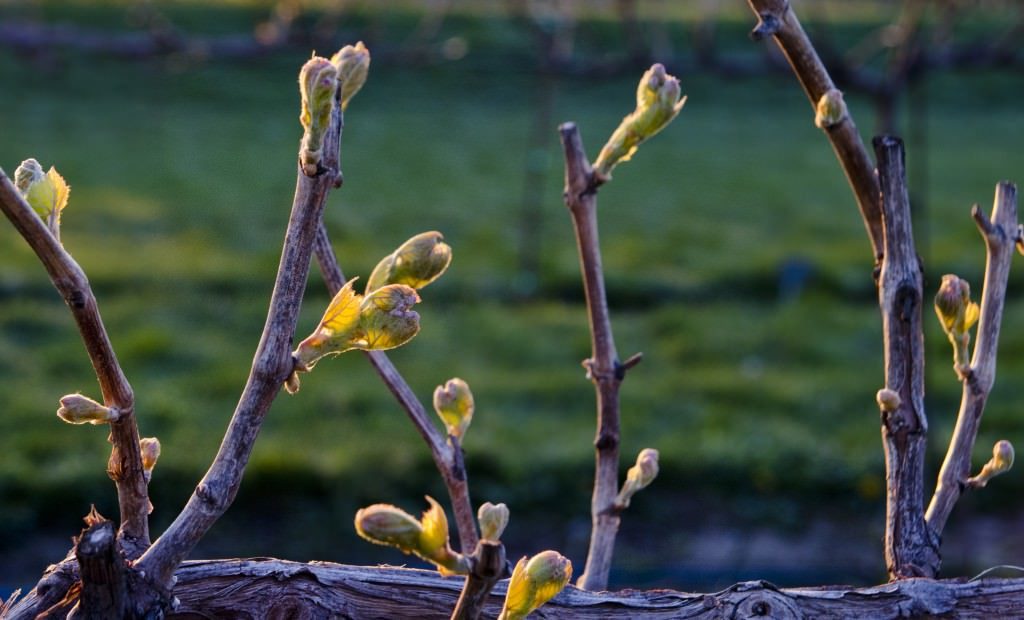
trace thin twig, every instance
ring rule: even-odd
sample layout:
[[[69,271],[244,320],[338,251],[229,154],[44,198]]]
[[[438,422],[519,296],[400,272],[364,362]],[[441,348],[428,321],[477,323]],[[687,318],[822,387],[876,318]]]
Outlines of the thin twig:
[[[427,445],[434,461],[444,481],[451,500],[462,552],[468,553],[477,546],[478,537],[461,450],[457,442],[447,443],[418,398],[384,351],[365,351],[364,353],[382,380],[395,397]],[[346,279],[334,252],[325,225],[321,222],[318,228],[314,249],[319,267],[330,295],[334,295],[344,286]]]
[[[137,566],[159,585],[170,586],[174,570],[233,501],[241,482],[245,467],[267,411],[287,378],[293,371],[292,342],[305,287],[316,233],[327,197],[339,176],[338,157],[342,117],[340,105],[335,107],[324,143],[322,168],[315,177],[307,177],[300,168],[297,173],[297,184],[280,263],[264,329],[247,382],[216,457],[181,513],[138,562]]]
[[[97,302],[84,271],[50,232],[44,223],[25,201],[6,174],[0,168],[0,208],[38,256],[56,288],[67,304],[77,325],[98,380],[105,406],[118,410],[118,419],[110,423],[110,441],[113,447],[107,468],[108,473],[116,485],[120,510],[120,535],[125,552],[134,558],[149,545],[148,515],[150,508],[147,485],[143,471],[132,389],[119,364],[98,309]]]
[[[788,60],[814,108],[825,94],[836,90],[833,82],[793,10],[788,0],[748,0],[749,5],[761,21],[751,35],[756,39],[772,36]],[[872,247],[876,261],[880,261],[883,244],[883,235],[879,197],[879,187],[872,163],[851,116],[848,112],[839,121],[823,128],[838,158],[856,198]]]
[[[976,341],[970,368],[963,378],[962,398],[956,424],[939,475],[937,485],[926,514],[928,525],[940,535],[952,510],[963,491],[965,483],[970,475],[972,453],[983,411],[995,377],[998,343],[1009,272],[1016,243],[1021,234],[1017,214],[1016,187],[1010,182],[997,183],[991,219],[976,205],[972,208],[972,215],[986,245],[986,265]]]
[[[588,590],[606,590],[620,517],[617,509],[619,442],[620,426],[619,389],[627,368],[618,360],[607,304],[598,235],[596,192],[601,181],[595,176],[586,155],[578,129],[574,123],[565,123],[559,127],[565,159],[565,202],[571,214],[576,234],[587,304],[592,344],[592,357],[583,362],[589,377],[595,386],[597,398],[596,466],[592,505],[592,531],[585,570],[577,582],[579,587]]]
[[[884,136],[874,139],[881,188],[884,229],[884,254],[879,281],[879,301],[883,322],[885,369],[885,387],[899,395],[897,407],[882,407],[882,434],[885,453],[887,503],[885,541],[885,557],[890,579],[919,576],[934,577],[939,567],[938,538],[925,523],[923,512],[923,472],[926,443],[927,422],[924,407],[924,357],[922,321],[923,289],[921,267],[914,245],[905,175],[903,143],[897,137]]]

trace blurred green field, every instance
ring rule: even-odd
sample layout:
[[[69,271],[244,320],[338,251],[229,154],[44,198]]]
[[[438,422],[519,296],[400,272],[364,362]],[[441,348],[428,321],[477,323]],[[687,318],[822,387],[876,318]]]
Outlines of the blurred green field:
[[[766,522],[799,529],[807,512],[882,516],[884,477],[874,394],[882,382],[881,338],[868,243],[848,188],[802,93],[789,76],[728,81],[700,73],[680,76],[689,101],[676,122],[618,169],[599,195],[605,268],[619,352],[645,354],[622,388],[623,466],[644,446],[660,449],[662,473],[655,485],[636,498],[625,521],[651,525],[625,532],[641,557],[657,531],[714,504],[729,522]],[[47,69],[0,51],[0,164],[9,174],[27,156],[58,167],[73,188],[62,231],[64,244],[89,274],[116,350],[135,390],[141,431],[160,438],[164,451],[152,482],[157,532],[176,514],[214,454],[244,381],[262,325],[291,197],[299,129],[295,73],[309,53],[288,52],[247,64],[129,62],[67,56]],[[439,229],[454,248],[454,263],[443,279],[423,292],[421,335],[391,357],[425,402],[437,384],[458,375],[472,384],[478,412],[464,444],[474,501],[506,501],[525,526],[519,536],[566,546],[583,561],[592,464],[593,392],[579,365],[590,349],[571,226],[561,202],[561,160],[554,125],[542,157],[528,144],[537,80],[527,66],[493,63],[501,44],[522,45],[491,19],[465,17],[444,26],[471,42],[466,58],[426,68],[374,64],[369,82],[349,108],[343,142],[344,188],[331,197],[326,219],[346,274],[367,276],[377,260],[415,232]],[[426,448],[363,358],[355,352],[320,364],[295,396],[281,396],[269,415],[236,506],[198,554],[282,555],[297,559],[404,561],[358,542],[349,523],[360,505],[387,500],[418,511],[423,493],[445,496]],[[109,451],[103,428],[62,425],[53,414],[60,395],[77,391],[97,396],[96,382],[70,317],[27,245],[7,225],[0,226],[0,383],[5,402],[0,427],[0,555],[41,531],[70,537],[91,503],[114,515],[116,494],[102,471]],[[927,84],[927,165],[915,167],[914,143],[907,157],[912,170],[924,170],[927,207],[917,224],[930,297],[943,273],[956,272],[979,288],[985,253],[968,214],[971,203],[989,204],[996,180],[1022,178],[1021,75],[976,73],[935,78]],[[1021,441],[1024,427],[1014,389],[1024,378],[1024,274],[1012,273],[996,384],[979,437],[978,465],[998,437]],[[636,76],[558,79],[554,119],[577,121],[592,156],[632,105]],[[960,398],[945,339],[928,310],[928,406],[931,428],[929,471],[937,470]],[[529,161],[545,169],[539,281],[529,282],[517,268],[524,170]],[[963,501],[967,511],[1023,510],[1024,476],[1010,475]],[[328,299],[314,271],[298,336],[313,329]],[[780,273],[793,263],[811,266],[805,289],[781,299]],[[197,20],[214,30],[247,23],[254,8],[221,6],[222,19]],[[83,23],[111,18],[84,4],[63,9]],[[868,137],[873,110],[854,96],[850,108]],[[754,46],[741,38],[746,15],[737,14],[735,47]],[[253,523],[273,526],[261,539],[249,536]]]

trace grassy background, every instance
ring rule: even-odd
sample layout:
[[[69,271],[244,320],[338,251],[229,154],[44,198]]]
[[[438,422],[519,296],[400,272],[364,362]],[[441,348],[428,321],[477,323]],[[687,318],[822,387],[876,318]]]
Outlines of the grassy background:
[[[881,336],[867,239],[842,174],[791,76],[728,81],[698,73],[680,76],[689,101],[677,121],[619,169],[600,195],[602,247],[620,353],[645,352],[623,388],[623,468],[645,446],[661,450],[662,476],[636,500],[625,520],[616,583],[714,584],[685,566],[702,558],[696,532],[766,525],[794,535],[814,524],[852,521],[850,557],[819,558],[793,580],[880,579],[883,471],[874,394],[882,382]],[[346,274],[366,276],[378,259],[417,231],[440,229],[454,249],[454,263],[443,279],[423,292],[422,334],[392,357],[424,401],[438,383],[458,375],[471,383],[479,410],[465,444],[474,501],[505,501],[512,507],[511,555],[557,545],[583,566],[592,464],[593,392],[578,363],[590,352],[571,227],[561,201],[561,160],[553,127],[544,153],[530,153],[528,140],[538,80],[525,62],[527,36],[499,17],[484,14],[450,18],[442,34],[468,41],[467,57],[427,68],[378,63],[347,115],[343,157],[346,186],[329,203],[326,219]],[[141,432],[159,437],[164,450],[151,487],[156,532],[173,518],[212,458],[245,378],[262,325],[293,187],[298,105],[294,74],[309,53],[304,49],[242,64],[157,60],[132,63],[59,54],[56,64],[40,65],[0,52],[0,163],[9,174],[27,156],[58,167],[73,188],[61,238],[89,275],[120,359],[135,389]],[[281,396],[268,417],[236,505],[195,555],[280,555],[295,559],[404,562],[403,556],[358,542],[349,523],[357,507],[385,500],[418,511],[423,493],[445,496],[424,445],[360,355],[350,354],[320,364],[295,397]],[[116,515],[114,490],[102,471],[109,451],[102,428],[64,426],[52,415],[61,394],[98,391],[71,319],[28,248],[9,227],[0,226],[0,372],[5,408],[0,423],[0,554],[16,553],[32,539],[60,549],[92,502]],[[907,154],[928,202],[917,223],[930,297],[943,273],[956,272],[979,287],[985,253],[967,211],[973,202],[988,204],[995,181],[1022,176],[1021,75],[975,73],[932,78],[927,85],[927,145]],[[979,438],[978,466],[998,437],[1019,441],[1023,428],[1013,390],[1024,375],[1024,280],[1012,273],[997,381]],[[631,106],[636,76],[558,79],[554,119],[577,121],[592,154]],[[960,398],[945,339],[928,311],[929,471],[937,470]],[[539,281],[529,282],[517,268],[524,170],[529,161],[545,170]],[[265,14],[259,5],[226,3],[211,10],[179,2],[167,9],[178,23],[201,32],[232,32]],[[1019,515],[1024,479],[1014,473],[964,500],[959,513]],[[121,8],[49,3],[38,9],[45,18],[120,28]],[[403,13],[356,13],[347,28],[376,24],[378,38],[402,37],[415,23]],[[298,331],[310,332],[328,300],[314,273]],[[780,274],[793,264],[809,266],[810,276],[800,295],[780,297]],[[599,13],[579,46],[596,54],[616,33]],[[750,20],[741,10],[723,26],[727,44],[742,53]],[[841,37],[852,38],[878,17],[867,9],[835,24]],[[867,136],[873,109],[854,96],[850,108]],[[946,535],[952,549],[980,544],[966,528]],[[7,581],[30,580],[60,550]],[[971,570],[990,558],[964,555],[952,567]],[[689,37],[685,14],[670,31]],[[789,573],[758,566],[785,583]]]

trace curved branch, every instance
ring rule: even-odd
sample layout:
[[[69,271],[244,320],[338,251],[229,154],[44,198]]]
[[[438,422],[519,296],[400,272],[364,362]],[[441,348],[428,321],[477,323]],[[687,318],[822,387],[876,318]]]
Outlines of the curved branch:
[[[144,477],[132,389],[117,359],[98,308],[97,302],[84,271],[51,233],[43,222],[25,201],[7,175],[0,168],[0,208],[38,256],[54,285],[65,301],[77,325],[100,386],[105,405],[119,411],[118,419],[110,423],[110,441],[113,446],[107,469],[117,488],[120,511],[120,536],[129,555],[136,556],[149,544],[148,518],[150,507],[147,483]]]
[[[215,459],[180,514],[139,560],[137,566],[159,587],[169,586],[175,569],[232,502],[238,490],[249,457],[267,411],[293,369],[291,347],[308,273],[316,232],[327,197],[340,175],[338,161],[340,134],[343,123],[340,105],[335,105],[325,141],[323,166],[315,177],[309,177],[298,170],[295,194],[275,284],[263,332],[247,382]]]
[[[757,40],[771,35],[788,60],[810,101],[812,107],[816,107],[825,94],[835,90],[835,86],[825,67],[787,0],[747,0],[760,22],[751,35]],[[856,198],[872,247],[876,261],[880,261],[883,247],[883,234],[879,187],[871,160],[851,116],[847,112],[841,120],[823,128],[838,158]]]

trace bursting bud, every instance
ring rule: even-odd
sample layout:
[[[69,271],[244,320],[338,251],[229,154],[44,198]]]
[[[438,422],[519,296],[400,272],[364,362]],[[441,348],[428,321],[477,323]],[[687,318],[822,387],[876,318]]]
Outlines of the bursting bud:
[[[452,256],[451,247],[443,241],[443,235],[435,230],[419,234],[409,239],[393,252],[378,263],[369,277],[366,291],[372,291],[388,284],[402,284],[418,289],[425,287],[443,274],[449,266]]]
[[[336,69],[338,81],[341,89],[340,100],[341,109],[344,111],[352,97],[361,89],[367,78],[370,61],[370,53],[361,40],[354,46],[348,44],[332,56],[331,62]]]
[[[116,421],[119,417],[117,410],[103,405],[81,394],[69,394],[60,399],[60,405],[56,415],[62,420],[71,424],[88,424],[98,425]]]
[[[459,378],[453,378],[435,389],[433,396],[433,403],[435,410],[444,423],[449,435],[461,439],[471,423],[475,408],[473,396],[467,383]]]
[[[45,176],[43,169],[37,160],[32,157],[21,162],[15,171],[14,178],[15,187],[22,193],[23,197],[33,183],[43,180]]]
[[[509,510],[505,503],[494,504],[490,502],[486,502],[479,507],[477,516],[482,540],[499,541],[508,523],[510,515]]]
[[[448,538],[448,525],[445,513],[439,504],[431,497],[426,496],[430,507],[419,520],[393,505],[383,504],[376,504],[358,511],[355,518],[355,527],[359,536],[373,543],[397,548],[404,553],[414,555],[437,566],[442,575],[468,574],[469,562],[465,557],[456,553],[450,548]]]
[[[140,449],[143,468],[145,473],[149,474],[153,471],[161,453],[161,446],[159,441],[156,437],[140,438]]]
[[[881,411],[889,413],[897,410],[902,403],[901,398],[897,392],[888,388],[881,388],[876,394],[876,400]]]
[[[524,556],[516,565],[510,578],[504,605],[498,620],[518,620],[523,619],[559,593],[566,586],[572,575],[572,563],[566,558],[553,550],[546,550],[527,560]]]
[[[945,274],[942,278],[939,290],[934,299],[935,310],[941,324],[953,347],[955,369],[962,377],[969,369],[969,354],[970,328],[979,320],[980,312],[979,305],[970,300],[970,288],[968,282],[952,274]]]
[[[629,160],[636,151],[640,143],[656,134],[675,118],[685,103],[686,98],[681,96],[680,84],[677,78],[667,74],[663,65],[656,63],[643,76],[638,84],[636,109],[624,118],[602,149],[594,165],[594,172],[604,180],[609,179],[613,168],[620,163]]]
[[[314,56],[301,68],[299,79],[301,102],[300,122],[305,129],[300,148],[300,161],[304,175],[315,176],[322,157],[323,144],[334,106],[334,98],[337,88],[337,71],[334,65],[325,58]]]
[[[309,371],[320,358],[354,349],[369,350],[384,350],[402,346],[419,332],[419,315],[411,307],[421,300],[415,290],[405,285],[394,284],[379,288],[364,297],[353,290],[354,278],[347,282],[330,303],[316,330],[308,337],[302,341],[293,353],[298,371]],[[285,387],[291,392],[299,388],[298,376],[289,376]]]
[[[839,123],[846,118],[848,114],[846,105],[841,91],[833,88],[825,92],[816,104],[815,125],[819,128],[825,130]]]
[[[36,159],[27,159],[21,163],[15,171],[14,180],[16,186],[26,201],[54,234],[59,238],[60,217],[63,210],[67,205],[70,191],[70,187],[53,166],[44,174],[41,166]]]
[[[987,485],[988,481],[995,476],[1005,473],[1011,469],[1014,461],[1014,449],[1011,443],[1007,440],[1000,440],[994,443],[992,457],[983,467],[978,475],[967,480],[967,484],[976,488],[981,488]]]
[[[627,473],[627,478],[621,489],[616,501],[617,505],[622,508],[628,507],[632,496],[637,492],[648,486],[657,476],[659,472],[658,458],[660,453],[654,449],[647,448],[642,450],[638,455],[635,465],[630,468]]]

